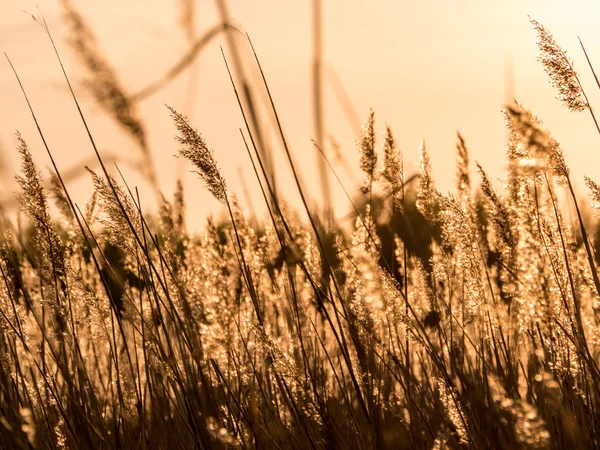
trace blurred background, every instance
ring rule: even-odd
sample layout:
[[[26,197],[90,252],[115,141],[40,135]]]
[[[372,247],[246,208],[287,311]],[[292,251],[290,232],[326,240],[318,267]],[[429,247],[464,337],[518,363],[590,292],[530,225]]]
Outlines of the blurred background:
[[[513,96],[536,114],[563,146],[568,163],[581,188],[584,173],[599,181],[600,138],[588,113],[572,114],[558,102],[537,57],[536,38],[527,15],[546,26],[575,62],[593,106],[600,105],[599,92],[578,41],[580,36],[591,60],[600,69],[599,5],[596,1],[516,0],[500,2],[423,0],[419,2],[335,0],[286,2],[271,0],[188,1],[166,0],[103,0],[70,2],[96,36],[97,49],[112,67],[144,127],[148,149],[155,164],[159,188],[171,199],[178,177],[184,182],[190,230],[202,229],[207,214],[221,215],[221,205],[205,190],[187,162],[173,157],[177,152],[176,132],[165,103],[188,115],[192,124],[201,132],[213,150],[231,192],[236,193],[242,205],[264,211],[261,195],[238,130],[245,126],[221,54],[221,45],[231,65],[235,66],[235,52],[239,55],[238,71],[233,71],[239,84],[241,74],[248,81],[266,149],[270,151],[279,192],[295,207],[299,204],[267,98],[248,43],[240,32],[213,31],[224,21],[250,35],[267,78],[288,143],[313,202],[323,202],[317,152],[312,141],[320,142],[350,194],[355,194],[362,179],[355,144],[363,121],[373,107],[378,137],[389,123],[404,155],[407,176],[417,170],[419,141],[426,141],[438,190],[453,190],[456,131],[464,136],[473,162],[479,161],[500,189],[504,170],[506,133],[500,109]],[[85,71],[67,41],[71,33],[60,1],[54,0],[13,0],[0,4],[0,47],[11,59],[22,80],[60,169],[70,174],[68,186],[76,201],[82,204],[91,192],[91,180],[81,167],[93,163],[93,151],[66,86],[47,35],[29,14],[43,14],[63,57],[99,149],[108,160],[116,159],[131,186],[139,186],[144,206],[151,209],[155,199],[150,184],[137,167],[145,158],[135,141],[105,112],[85,87]],[[8,61],[0,62],[0,202],[13,209],[14,174],[19,165],[14,132],[18,129],[29,144],[40,168],[50,163]],[[194,44],[205,37],[205,43],[179,74],[146,96],[143,89],[159,81],[182,62]],[[332,208],[341,221],[351,209],[333,176],[330,180]],[[321,86],[321,95],[315,95],[315,83]],[[315,32],[322,32],[315,46]]]

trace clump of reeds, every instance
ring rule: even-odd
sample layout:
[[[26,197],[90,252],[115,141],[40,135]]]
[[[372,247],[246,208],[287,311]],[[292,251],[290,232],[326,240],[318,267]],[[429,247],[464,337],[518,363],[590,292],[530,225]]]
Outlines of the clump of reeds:
[[[162,196],[157,218],[142,209],[138,192],[108,174],[89,171],[96,191],[82,212],[73,202],[56,169],[53,185],[55,201],[66,221],[53,220],[41,175],[22,136],[17,138],[23,166],[18,178],[22,208],[30,220],[13,226],[8,218],[0,216],[0,445],[4,448],[289,448],[522,449],[595,448],[600,446],[600,353],[598,255],[598,227],[580,211],[563,150],[535,116],[520,104],[505,109],[509,132],[506,192],[496,191],[480,164],[478,187],[470,173],[468,148],[458,135],[455,192],[444,196],[436,191],[431,164],[424,142],[420,149],[421,162],[417,186],[410,185],[390,126],[385,128],[382,145],[377,146],[374,114],[371,110],[358,145],[366,181],[358,188],[354,229],[350,237],[338,226],[324,233],[298,182],[308,222],[276,196],[259,147],[248,148],[268,212],[268,221],[249,220],[233,194],[229,193],[212,151],[188,119],[170,107],[182,156],[189,160],[206,188],[229,212],[228,221],[208,221],[203,233],[192,237],[186,230],[183,189],[179,183],[172,203]],[[558,48],[543,27],[534,21],[548,54]],[[595,208],[600,202],[600,186],[586,178]],[[558,190],[566,189],[570,204],[559,203]],[[576,95],[566,105],[589,107]],[[575,211],[573,223],[565,219],[571,206]],[[384,168],[376,170],[380,152]],[[553,71],[552,82],[561,82]]]

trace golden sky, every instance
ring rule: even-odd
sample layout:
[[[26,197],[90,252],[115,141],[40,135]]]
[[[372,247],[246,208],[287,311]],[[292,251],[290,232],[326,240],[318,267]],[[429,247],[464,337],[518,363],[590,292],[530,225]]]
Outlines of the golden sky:
[[[592,104],[600,105],[600,96],[576,37],[581,37],[592,60],[600,71],[599,3],[595,1],[475,1],[323,0],[323,38],[326,135],[334,138],[359,177],[355,143],[357,131],[347,119],[328,78],[335,71],[362,122],[373,107],[379,136],[389,122],[405,156],[407,173],[418,167],[418,146],[425,138],[440,191],[453,189],[456,130],[465,137],[473,161],[479,160],[493,180],[503,175],[505,134],[500,110],[506,98],[506,62],[511,60],[515,97],[539,117],[563,145],[569,165],[581,188],[584,173],[599,182],[600,174],[593,169],[600,166],[600,138],[588,113],[572,114],[554,98],[556,94],[537,59],[536,37],[527,18],[528,14],[546,26],[574,60]],[[229,8],[233,23],[249,32],[261,60],[291,148],[314,198],[318,197],[311,102],[311,0],[229,0]],[[44,31],[24,11],[37,13],[36,4],[45,16],[67,62],[67,71],[75,81],[81,73],[75,60],[70,55],[57,0],[1,0],[0,5],[0,50],[8,54],[20,74],[59,166],[65,170],[91,158],[92,152]],[[176,0],[73,0],[93,28],[101,48],[119,74],[126,89],[131,93],[150,83],[172,66],[186,49],[186,39],[179,26]],[[218,37],[198,57],[195,75],[196,91],[188,115],[211,146],[230,188],[244,203],[238,169],[242,171],[257,205],[261,201],[238,130],[243,124],[218,46],[223,45],[228,53],[224,39]],[[164,103],[186,112],[190,76],[188,72],[138,106],[146,123],[163,190],[170,197],[177,175],[175,131]],[[41,168],[49,164],[9,64],[3,59],[0,63],[0,144],[7,171],[1,172],[0,199],[15,189],[11,176],[18,166],[14,132],[18,128],[29,143]],[[126,158],[136,156],[135,147],[89,98],[83,104],[98,146],[104,151]],[[190,222],[221,209],[183,164]],[[213,1],[197,0],[197,28],[200,34],[218,21]],[[293,190],[280,146],[272,131],[278,174],[284,194]],[[139,175],[124,169],[129,182],[140,185],[144,204],[152,204],[152,194]],[[89,193],[89,179],[71,183],[77,202],[83,202]],[[338,216],[350,211],[340,189],[333,190]],[[353,193],[356,185],[342,166],[335,166],[347,187]],[[247,46],[242,44],[245,64],[253,66]],[[255,69],[248,72],[253,79],[257,76]]]

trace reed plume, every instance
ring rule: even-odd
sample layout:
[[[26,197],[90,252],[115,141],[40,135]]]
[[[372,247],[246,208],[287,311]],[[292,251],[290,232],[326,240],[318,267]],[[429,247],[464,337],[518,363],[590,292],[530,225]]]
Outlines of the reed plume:
[[[515,163],[525,169],[531,169],[535,171],[539,169],[548,169],[557,177],[558,181],[566,181],[569,176],[569,170],[566,164],[562,150],[559,144],[542,125],[540,120],[518,102],[513,105],[506,105],[506,115],[513,145],[521,146],[511,153]]]
[[[363,193],[368,194],[372,193],[372,187],[375,173],[375,169],[377,162],[377,155],[375,149],[375,145],[376,141],[374,127],[374,111],[370,110],[367,120],[364,124],[361,137],[358,144],[358,150],[360,154],[360,167],[367,177],[361,189]]]
[[[65,275],[65,261],[63,244],[56,231],[49,212],[49,206],[46,192],[43,187],[43,179],[34,162],[29,148],[22,136],[17,131],[18,149],[21,156],[21,175],[15,177],[22,191],[19,195],[21,205],[27,214],[33,221],[35,228],[41,232],[41,239],[50,263],[55,267],[57,273]]]
[[[130,97],[123,86],[113,68],[102,54],[92,31],[81,15],[75,8],[70,0],[60,0],[63,7],[65,19],[70,28],[68,41],[74,53],[80,61],[82,66],[87,72],[87,76],[83,83],[84,88],[89,92],[101,108],[109,114],[125,132],[132,136],[139,146],[143,162],[140,166],[144,174],[156,190],[158,181],[144,126]]]
[[[206,187],[217,200],[225,205],[227,202],[227,197],[226,184],[224,179],[221,175],[212,151],[208,147],[204,139],[189,123],[188,119],[184,116],[177,112],[174,108],[167,106],[174,121],[176,127],[180,134],[176,139],[182,146],[179,152],[180,155],[186,158],[196,167],[195,171],[203,181]]]
[[[426,147],[425,141],[422,141],[420,147],[420,170],[419,185],[417,193],[416,206],[419,211],[427,220],[432,225],[436,219],[436,198],[437,196],[432,176],[432,172],[430,160]]]
[[[600,186],[591,179],[585,175],[584,180],[586,185],[590,191],[589,195],[592,201],[592,207],[596,210],[600,210]]]
[[[457,186],[459,194],[460,195],[466,194],[470,199],[471,191],[471,182],[469,172],[469,156],[465,141],[461,134],[457,132],[458,141],[456,145],[457,153]]]
[[[142,233],[142,222],[139,211],[125,191],[116,181],[113,177],[109,175],[109,180],[97,175],[91,168],[86,168],[91,175],[95,191],[93,201],[97,202],[103,213],[99,219],[109,233],[109,238],[112,244],[118,247],[124,246],[130,254],[135,254],[138,246],[138,241]]]
[[[559,93],[557,98],[565,104],[571,111],[580,112],[590,107],[588,102],[584,94],[578,75],[573,66],[573,63],[562,48],[558,45],[549,31],[537,21],[530,17],[530,21],[534,29],[537,33],[538,39],[537,43],[540,53],[538,57],[550,79],[552,85],[557,88]]]
[[[398,148],[392,132],[391,127],[387,124],[384,139],[384,166],[381,175],[386,184],[386,188],[388,192],[392,197],[395,207],[402,213],[404,212],[403,205],[404,175],[404,170],[401,152]]]

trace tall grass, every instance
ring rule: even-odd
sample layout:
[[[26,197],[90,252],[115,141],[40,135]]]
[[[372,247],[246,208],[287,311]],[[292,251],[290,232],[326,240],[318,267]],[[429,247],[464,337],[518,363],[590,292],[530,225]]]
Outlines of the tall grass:
[[[211,194],[227,208],[229,220],[221,224],[209,220],[202,235],[192,236],[186,232],[184,192],[180,185],[172,201],[162,197],[156,214],[148,218],[140,207],[139,193],[109,174],[90,134],[102,171],[90,173],[96,190],[85,206],[73,204],[58,167],[54,166],[52,195],[61,216],[50,217],[50,198],[24,137],[18,136],[22,164],[19,199],[30,225],[19,229],[3,216],[0,256],[0,448],[404,448],[417,449],[470,448],[590,449],[600,447],[599,288],[596,246],[573,192],[570,174],[560,146],[530,111],[518,104],[507,105],[505,115],[510,138],[507,148],[506,192],[496,192],[481,165],[479,187],[473,186],[467,143],[458,135],[456,193],[447,196],[437,192],[425,144],[420,145],[421,163],[417,179],[404,175],[403,156],[388,126],[379,145],[375,112],[370,112],[357,145],[364,174],[358,201],[353,202],[357,221],[350,236],[322,221],[305,199],[264,74],[260,70],[305,210],[293,212],[275,192],[274,180],[256,135],[256,128],[238,96],[246,128],[242,135],[269,214],[261,224],[249,219],[219,172],[218,156],[185,116],[170,108],[181,155],[188,159]],[[542,61],[565,104],[572,110],[592,110],[570,62],[544,27],[533,21],[541,39]],[[595,207],[600,204],[600,186],[587,179]],[[570,203],[560,206],[557,197],[565,189]],[[576,211],[574,224],[563,218],[569,209]],[[134,117],[112,109],[119,119]],[[43,129],[30,109],[43,139]]]

